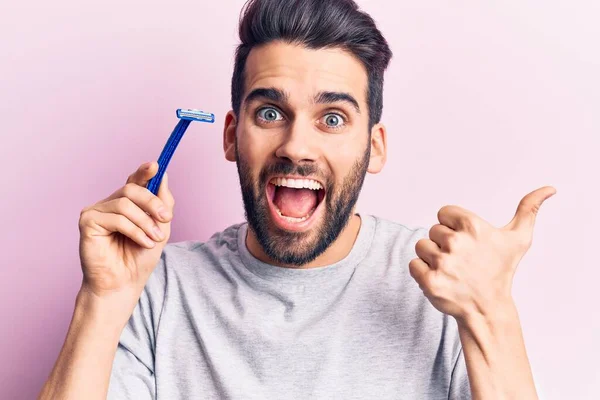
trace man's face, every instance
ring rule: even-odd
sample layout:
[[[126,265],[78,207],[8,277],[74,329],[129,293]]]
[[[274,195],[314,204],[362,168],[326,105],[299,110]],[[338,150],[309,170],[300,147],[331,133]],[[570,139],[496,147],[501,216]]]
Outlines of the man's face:
[[[366,96],[367,86],[367,74],[362,64],[349,53],[339,49],[326,49],[312,50],[294,45],[274,42],[252,50],[246,62],[244,97],[236,127],[235,153],[246,217],[249,225],[267,256],[276,262],[284,265],[301,266],[312,261],[326,250],[348,223],[359,195],[369,163],[370,152]],[[290,177],[309,179],[314,181],[289,181]],[[285,182],[278,178],[288,178]]]

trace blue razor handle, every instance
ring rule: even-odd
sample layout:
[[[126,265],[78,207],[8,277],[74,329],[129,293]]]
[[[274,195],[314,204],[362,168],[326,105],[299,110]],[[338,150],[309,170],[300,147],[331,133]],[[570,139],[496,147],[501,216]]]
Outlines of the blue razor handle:
[[[190,109],[177,109],[176,114],[179,120],[164,147],[158,159],[159,169],[157,173],[148,183],[146,187],[155,195],[157,195],[163,176],[173,155],[175,150],[188,127],[191,122],[194,121],[214,123],[214,114],[205,112],[200,110]]]

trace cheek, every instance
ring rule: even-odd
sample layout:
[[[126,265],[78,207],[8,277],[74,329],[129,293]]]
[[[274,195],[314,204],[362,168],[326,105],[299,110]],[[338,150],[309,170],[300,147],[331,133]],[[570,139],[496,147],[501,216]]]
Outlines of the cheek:
[[[247,160],[256,163],[263,164],[267,160],[273,157],[277,148],[278,143],[281,141],[281,134],[275,129],[263,129],[249,123],[243,130],[239,132],[238,143],[240,152],[242,152],[242,147]]]
[[[260,174],[264,167],[269,161],[274,151],[273,146],[273,142],[269,143],[263,135],[261,135],[254,128],[254,132],[251,130],[247,130],[239,133],[238,140],[238,147],[239,157],[243,163],[245,168],[250,175],[253,182],[254,182],[260,178]]]
[[[331,180],[329,189],[331,190],[331,196],[335,197],[339,196],[344,187],[348,185],[348,177],[351,169],[351,165],[341,164],[338,161],[338,164],[332,166],[329,179]]]
[[[350,173],[355,164],[364,157],[364,152],[360,151],[354,146],[346,144],[340,144],[340,145],[329,148],[325,156],[330,167],[333,175],[337,181],[341,181],[346,176]]]
[[[243,159],[254,168],[254,166],[260,164],[267,154],[267,144],[256,129],[246,127],[238,131],[238,151]]]

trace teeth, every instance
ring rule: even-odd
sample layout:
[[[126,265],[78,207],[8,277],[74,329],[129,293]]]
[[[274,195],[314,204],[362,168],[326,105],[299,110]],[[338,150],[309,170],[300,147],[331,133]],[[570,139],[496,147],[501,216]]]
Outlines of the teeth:
[[[297,223],[302,222],[309,218],[313,214],[316,209],[311,210],[311,212],[307,215],[303,217],[299,218],[286,216],[281,213],[281,212],[275,204],[273,204],[274,207],[279,216],[286,220],[290,222]]]
[[[307,188],[313,190],[318,190],[322,189],[322,185],[318,182],[311,179],[295,179],[277,178],[273,178],[270,183],[274,184],[276,186],[282,186],[294,188]]]

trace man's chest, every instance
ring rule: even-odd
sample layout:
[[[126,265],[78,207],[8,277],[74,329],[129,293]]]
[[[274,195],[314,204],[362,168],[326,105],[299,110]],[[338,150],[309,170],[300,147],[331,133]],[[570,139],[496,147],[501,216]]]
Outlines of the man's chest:
[[[164,392],[172,393],[171,383],[175,380],[183,398],[195,392],[207,398],[271,399],[280,398],[292,399],[371,398],[420,398],[412,394],[428,393],[423,398],[444,398],[445,385],[431,382],[440,343],[439,332],[416,332],[421,326],[386,307],[363,307],[355,299],[316,305],[298,301],[248,302],[241,304],[234,300],[220,305],[203,298],[199,304],[171,304],[164,310],[156,342],[155,363],[157,389],[166,386]]]

